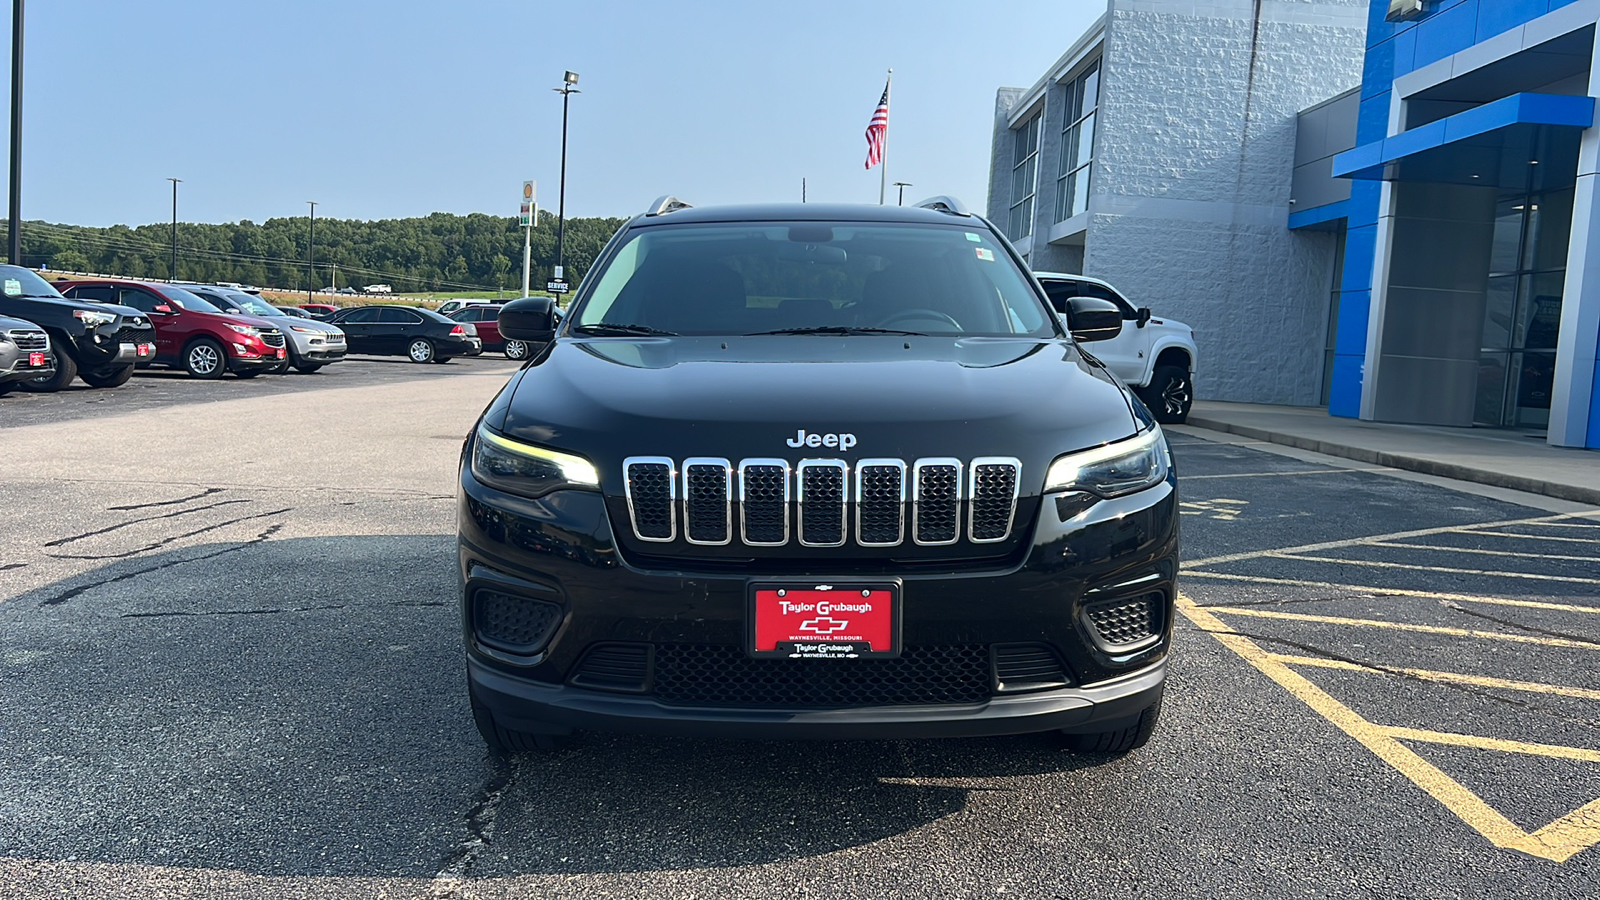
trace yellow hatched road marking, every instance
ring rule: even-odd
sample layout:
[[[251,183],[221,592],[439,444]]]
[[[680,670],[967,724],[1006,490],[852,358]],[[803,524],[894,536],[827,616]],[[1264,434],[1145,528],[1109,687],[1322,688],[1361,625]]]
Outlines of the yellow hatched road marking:
[[[1378,587],[1319,581],[1307,581],[1240,574],[1185,570],[1182,577],[1285,585],[1334,590],[1381,596],[1401,596],[1528,608],[1577,613],[1600,614],[1600,606],[1592,606],[1535,601],[1396,588]]]
[[[1600,650],[1600,642],[1596,642],[1513,634],[1367,619],[1284,612],[1240,607],[1212,606],[1203,608],[1211,612],[1253,617],[1359,627],[1368,627],[1461,637],[1496,640],[1556,647],[1590,650]]]
[[[1600,798],[1531,833],[1524,831],[1468,789],[1400,743],[1382,727],[1373,724],[1269,654],[1251,640],[1233,632],[1209,610],[1198,607],[1189,598],[1180,594],[1176,602],[1183,615],[1368,749],[1446,807],[1496,846],[1520,851],[1559,863],[1600,841]]]
[[[1387,735],[1397,739],[1489,750],[1566,759],[1600,764],[1600,751],[1583,748],[1506,740],[1496,738],[1393,726],[1378,726]]]
[[[1600,564],[1600,556],[1592,554],[1586,555],[1566,555],[1522,552],[1512,553],[1502,550],[1491,550],[1433,545],[1401,543],[1383,543],[1376,546],[1493,556],[1501,558],[1512,556],[1519,558],[1553,560],[1589,562]]]
[[[1421,537],[1449,533],[1482,533],[1479,529],[1532,524],[1551,524],[1561,520],[1582,517],[1600,516],[1600,511],[1585,511],[1456,526],[1444,526],[1322,542],[1278,549],[1227,554],[1186,562],[1185,566],[1204,566],[1257,558],[1279,552],[1291,552],[1300,553],[1368,544],[1388,542],[1411,537]]]
[[[1398,674],[1443,684],[1456,684],[1480,687],[1521,691],[1600,701],[1600,690],[1504,679],[1460,673],[1397,667],[1382,667],[1335,659],[1281,654],[1268,654],[1274,660],[1292,666],[1304,666],[1379,674]]]
[[[1476,570],[1463,568],[1430,566],[1370,560],[1346,559],[1335,559],[1306,555],[1301,552],[1285,552],[1273,551],[1262,555],[1267,557],[1301,561],[1311,561],[1335,564],[1347,564],[1373,567],[1402,569],[1453,574],[1461,574],[1586,584],[1600,584],[1600,579],[1571,576],[1557,576],[1515,572]]]

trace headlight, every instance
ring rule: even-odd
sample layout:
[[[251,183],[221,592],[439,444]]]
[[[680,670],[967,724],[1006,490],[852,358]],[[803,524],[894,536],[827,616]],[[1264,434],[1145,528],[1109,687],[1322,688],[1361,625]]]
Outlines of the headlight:
[[[1102,498],[1122,496],[1154,486],[1167,478],[1170,463],[1162,430],[1158,427],[1131,438],[1089,450],[1060,457],[1052,463],[1047,475],[1044,492],[1077,491],[1089,493]]]
[[[250,326],[245,326],[227,323],[227,327],[238,333],[249,335],[254,335],[259,333],[257,328]]]
[[[309,334],[323,334],[322,330],[306,327],[291,325],[290,327],[294,332]]]
[[[539,497],[558,489],[599,490],[598,472],[590,462],[580,457],[547,449],[506,438],[480,425],[477,431],[471,462],[472,473],[477,480],[496,489],[532,498]]]
[[[73,316],[91,327],[95,327],[112,323],[117,319],[117,315],[113,313],[87,310],[73,310]]]

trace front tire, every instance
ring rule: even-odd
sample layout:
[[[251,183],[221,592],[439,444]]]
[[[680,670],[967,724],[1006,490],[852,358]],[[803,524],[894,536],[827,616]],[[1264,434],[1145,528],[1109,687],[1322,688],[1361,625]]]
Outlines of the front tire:
[[[21,382],[19,386],[25,391],[37,393],[53,393],[66,388],[78,374],[78,368],[75,360],[67,353],[52,345],[49,351],[54,358],[56,370],[53,375],[36,378]]]
[[[513,340],[506,343],[504,349],[504,354],[507,359],[520,361],[528,358],[530,354],[531,349],[527,343],[522,341]]]
[[[419,338],[412,341],[408,347],[407,355],[414,363],[426,363],[434,361],[436,353],[433,344],[428,340]]]
[[[99,370],[95,372],[80,372],[79,375],[84,382],[95,388],[108,388],[121,386],[130,380],[135,370],[134,364],[113,369]]]
[[[1153,734],[1160,716],[1161,700],[1142,711],[1136,723],[1124,728],[1105,732],[1084,734],[1066,734],[1065,738],[1070,749],[1076,752],[1121,755],[1145,746]]]
[[[1141,391],[1141,396],[1157,421],[1163,424],[1180,424],[1186,421],[1192,406],[1194,394],[1191,375],[1187,367],[1172,365],[1160,365],[1155,368],[1150,384]]]
[[[195,342],[185,349],[183,357],[184,368],[190,377],[200,379],[213,379],[220,378],[227,368],[223,347],[212,339],[202,339]]]

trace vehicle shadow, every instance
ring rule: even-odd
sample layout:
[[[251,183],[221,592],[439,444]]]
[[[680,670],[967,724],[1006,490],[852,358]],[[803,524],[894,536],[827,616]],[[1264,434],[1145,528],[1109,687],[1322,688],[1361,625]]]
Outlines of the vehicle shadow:
[[[1016,789],[1008,778],[1069,773],[1105,759],[1070,755],[1050,737],[904,742],[747,742],[585,734],[563,753],[498,760],[485,753],[467,706],[451,535],[348,535],[280,540],[267,537],[136,556],[9,597],[0,589],[0,830],[0,856],[234,870],[264,875],[428,878],[460,862],[493,820],[493,849],[470,874],[639,871],[688,866],[748,865],[818,855],[891,838],[963,810],[972,792]]]

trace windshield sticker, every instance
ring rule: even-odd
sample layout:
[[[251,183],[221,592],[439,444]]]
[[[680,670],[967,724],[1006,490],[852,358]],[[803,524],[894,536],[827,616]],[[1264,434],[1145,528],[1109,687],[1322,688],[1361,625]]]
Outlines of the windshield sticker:
[[[4,282],[4,292],[6,296],[19,296],[22,292],[22,288],[20,280],[14,279],[6,279]]]
[[[968,232],[964,234],[968,241],[981,243],[983,240],[981,236],[975,233]]]
[[[977,258],[983,261],[993,262],[995,259],[995,255],[992,250],[980,247],[976,249]]]

